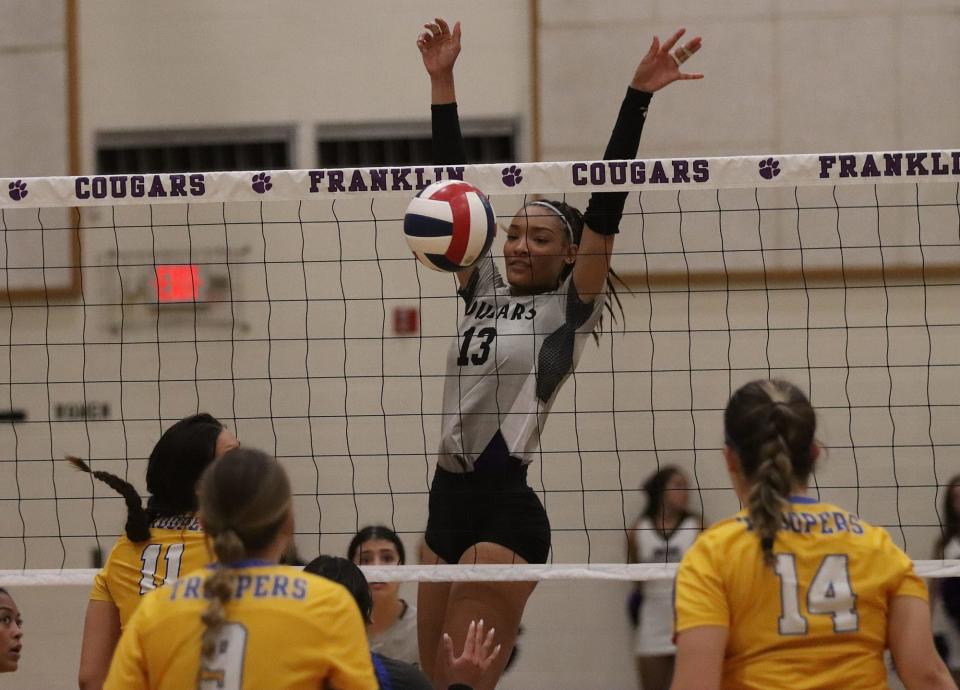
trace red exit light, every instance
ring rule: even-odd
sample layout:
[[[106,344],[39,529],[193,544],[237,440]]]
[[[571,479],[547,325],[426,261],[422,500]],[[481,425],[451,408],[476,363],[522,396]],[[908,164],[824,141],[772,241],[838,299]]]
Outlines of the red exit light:
[[[159,302],[182,302],[197,301],[199,294],[199,289],[202,282],[196,265],[188,264],[184,265],[156,265],[156,281],[157,297]]]
[[[419,328],[419,310],[414,307],[395,307],[393,310],[393,329],[395,334],[400,335],[417,335]]]

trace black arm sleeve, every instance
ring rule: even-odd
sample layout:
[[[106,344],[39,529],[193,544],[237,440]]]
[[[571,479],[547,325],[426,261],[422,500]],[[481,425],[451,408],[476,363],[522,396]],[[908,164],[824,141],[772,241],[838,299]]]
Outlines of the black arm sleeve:
[[[628,87],[627,93],[624,99],[615,125],[603,156],[604,160],[630,160],[636,157],[641,135],[652,94]],[[627,192],[594,192],[591,196],[584,218],[586,224],[595,232],[606,235],[616,234],[619,230],[619,226],[627,196]]]
[[[447,104],[431,105],[433,158],[435,164],[466,164],[466,150],[460,126],[456,102]]]

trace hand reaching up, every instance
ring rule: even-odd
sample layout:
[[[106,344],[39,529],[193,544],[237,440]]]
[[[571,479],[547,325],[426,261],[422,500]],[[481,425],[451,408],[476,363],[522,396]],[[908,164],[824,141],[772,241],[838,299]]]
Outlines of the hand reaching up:
[[[461,37],[460,22],[455,22],[452,32],[446,21],[441,18],[435,18],[434,22],[424,24],[425,31],[417,38],[417,46],[420,51],[425,67],[429,75],[434,76],[451,72],[461,49]]]
[[[468,630],[462,653],[459,657],[455,656],[452,639],[445,633],[443,637],[443,642],[447,655],[447,676],[450,684],[459,683],[470,687],[474,687],[501,651],[501,645],[493,646],[495,629],[491,628],[484,636],[484,622],[482,618],[478,623],[471,621]]]
[[[653,93],[675,81],[682,80],[703,79],[703,73],[685,73],[680,70],[681,64],[698,51],[702,45],[702,38],[697,36],[674,50],[675,46],[686,30],[681,28],[668,40],[661,45],[658,37],[654,36],[650,48],[636,69],[630,87],[649,93]]]

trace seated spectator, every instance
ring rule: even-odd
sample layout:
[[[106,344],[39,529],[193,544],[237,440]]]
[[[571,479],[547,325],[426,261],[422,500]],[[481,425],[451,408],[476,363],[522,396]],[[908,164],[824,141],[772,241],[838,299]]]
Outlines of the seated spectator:
[[[371,650],[385,656],[420,666],[417,626],[417,608],[399,597],[399,582],[386,583],[374,582],[369,584],[373,598],[372,616],[368,628]],[[406,561],[405,549],[398,535],[390,528],[380,525],[363,527],[352,539],[348,548],[347,557],[356,565],[404,565]]]

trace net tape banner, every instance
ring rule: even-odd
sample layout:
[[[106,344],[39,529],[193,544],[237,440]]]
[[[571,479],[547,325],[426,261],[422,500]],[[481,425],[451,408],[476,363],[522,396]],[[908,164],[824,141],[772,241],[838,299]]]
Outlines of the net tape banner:
[[[624,191],[846,185],[868,185],[929,179],[944,182],[960,182],[960,148],[926,151],[673,158],[620,161],[582,161],[444,166],[416,166],[268,171],[173,173],[34,178],[0,178],[0,209],[242,201],[284,201],[391,194],[409,195],[438,180],[461,179],[489,194],[534,194],[603,191]]]
[[[587,564],[558,564],[544,565],[522,564],[427,565],[361,566],[361,570],[369,582],[440,582],[582,580],[632,581],[671,580],[675,578],[679,563],[653,563],[633,564],[611,563]],[[0,587],[90,585],[98,571],[94,569],[33,569],[29,570],[0,570]],[[925,578],[942,578],[960,576],[960,560],[918,560],[914,562],[916,575]]]

